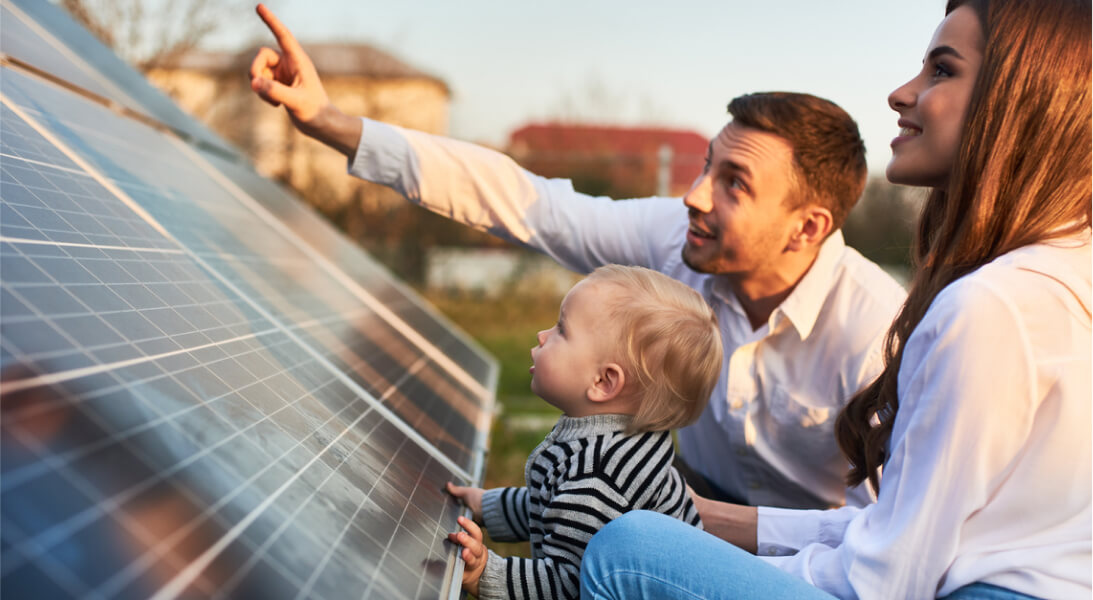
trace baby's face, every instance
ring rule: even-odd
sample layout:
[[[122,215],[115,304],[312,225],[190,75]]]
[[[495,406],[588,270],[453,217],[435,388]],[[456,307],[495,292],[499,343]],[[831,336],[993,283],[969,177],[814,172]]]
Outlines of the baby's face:
[[[608,321],[605,307],[617,290],[615,286],[584,280],[573,287],[562,302],[558,321],[552,328],[537,333],[538,345],[531,349],[532,365],[530,369],[532,376],[531,389],[535,394],[572,417],[586,416],[588,405],[587,391],[593,385],[602,365],[618,360],[613,354],[616,337]]]

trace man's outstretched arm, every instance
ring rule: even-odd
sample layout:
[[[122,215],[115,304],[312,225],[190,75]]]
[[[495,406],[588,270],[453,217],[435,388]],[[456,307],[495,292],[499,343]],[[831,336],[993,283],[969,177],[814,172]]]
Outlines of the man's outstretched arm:
[[[283,105],[295,126],[303,133],[333,148],[351,159],[356,153],[362,130],[360,119],[343,113],[331,103],[312,62],[292,34],[266,6],[259,4],[255,10],[273,34],[279,45],[280,52],[267,47],[261,48],[251,64],[250,73],[252,90],[265,101],[274,106]]]

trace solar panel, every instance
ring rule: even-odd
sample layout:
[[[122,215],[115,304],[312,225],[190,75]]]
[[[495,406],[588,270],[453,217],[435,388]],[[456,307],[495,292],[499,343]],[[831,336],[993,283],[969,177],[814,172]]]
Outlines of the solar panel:
[[[497,371],[496,361],[365,254],[292,197],[201,135],[178,137],[178,123],[148,122],[157,112],[120,109],[96,82],[124,81],[132,75],[105,77],[60,51],[50,11],[38,7],[33,18],[4,2],[5,59],[0,80],[0,593],[15,597],[434,598],[458,594],[456,553],[445,540],[461,508],[441,490],[446,480],[480,483]],[[17,13],[21,30],[7,22]]]
[[[176,105],[66,14],[51,3],[38,0],[16,0],[3,3],[0,25],[3,35],[0,47],[8,57],[24,66],[38,70],[45,76],[55,78],[63,84],[81,88],[144,117],[150,117],[187,139],[229,155],[240,156],[238,152],[213,132],[189,117]]]

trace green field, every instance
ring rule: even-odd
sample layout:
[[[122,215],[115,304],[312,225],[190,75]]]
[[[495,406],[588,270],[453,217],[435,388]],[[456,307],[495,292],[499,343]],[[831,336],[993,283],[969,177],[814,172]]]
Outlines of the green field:
[[[426,298],[474,338],[500,362],[500,373],[497,393],[498,413],[493,423],[485,476],[485,487],[523,486],[525,459],[549,431],[560,414],[559,410],[545,403],[530,392],[530,348],[536,344],[536,333],[554,325],[561,297],[540,294],[508,295],[497,299],[468,294],[427,293]],[[501,556],[529,556],[527,543],[507,544],[487,540],[487,545]]]

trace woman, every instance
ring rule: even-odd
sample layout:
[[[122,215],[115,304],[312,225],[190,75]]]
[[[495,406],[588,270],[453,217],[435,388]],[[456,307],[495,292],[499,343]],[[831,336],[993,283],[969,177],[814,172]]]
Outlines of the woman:
[[[931,187],[916,239],[916,272],[907,301],[888,334],[886,371],[848,405],[836,423],[840,444],[851,462],[850,484],[867,481],[880,492],[875,505],[826,511],[798,511],[737,506],[695,498],[706,529],[726,541],[646,513],[630,513],[606,526],[588,545],[581,571],[584,598],[854,598],[966,598],[1089,597],[1091,550],[1090,345],[1090,205],[1091,201],[1090,0],[952,0],[927,52],[921,72],[888,98],[901,127],[886,174],[892,182]]]

